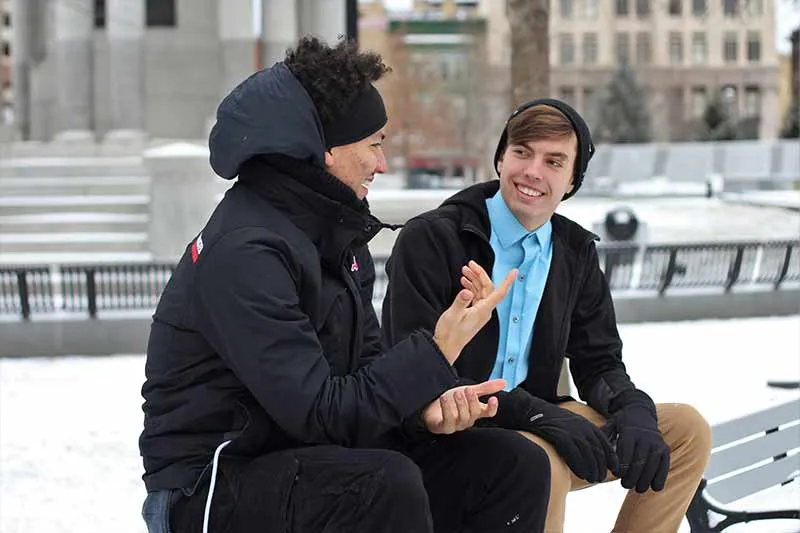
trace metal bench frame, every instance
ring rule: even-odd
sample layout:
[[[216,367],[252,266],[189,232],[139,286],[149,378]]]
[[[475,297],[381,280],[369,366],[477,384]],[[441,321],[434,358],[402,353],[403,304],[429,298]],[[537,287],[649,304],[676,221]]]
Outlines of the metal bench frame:
[[[686,514],[692,533],[717,533],[735,524],[768,519],[800,519],[800,509],[791,509],[767,511],[746,511],[729,508],[725,505],[768,488],[787,484],[800,477],[800,453],[787,454],[800,445],[800,397],[756,413],[725,422],[712,428],[713,442],[711,461]],[[725,517],[712,528],[709,517],[709,511]]]

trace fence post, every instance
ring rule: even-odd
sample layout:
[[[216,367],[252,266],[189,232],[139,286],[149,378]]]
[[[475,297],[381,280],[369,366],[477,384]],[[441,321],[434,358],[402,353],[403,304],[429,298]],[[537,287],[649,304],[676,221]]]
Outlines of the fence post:
[[[729,271],[728,276],[725,287],[725,293],[729,292],[738,279],[740,274],[741,267],[744,251],[744,246],[737,246],[737,253]]]
[[[96,288],[95,271],[92,267],[86,270],[87,303],[89,315],[93,320],[97,315],[97,299]]]
[[[774,285],[774,289],[778,289],[783,281],[788,271],[789,266],[793,248],[793,246],[790,242],[787,246],[784,259],[783,264]]]
[[[31,312],[30,306],[29,293],[27,282],[27,272],[24,270],[17,270],[17,276],[18,292],[20,300],[20,307],[22,316],[24,320],[29,320]]]
[[[676,270],[677,247],[670,250],[670,254],[667,269],[662,280],[661,285],[659,289],[659,295],[663,295],[664,293],[671,283]]]

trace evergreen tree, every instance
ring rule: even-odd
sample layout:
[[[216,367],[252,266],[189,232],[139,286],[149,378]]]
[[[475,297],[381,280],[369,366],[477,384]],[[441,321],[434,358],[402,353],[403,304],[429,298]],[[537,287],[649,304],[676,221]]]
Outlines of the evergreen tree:
[[[611,143],[642,143],[651,141],[651,122],[645,94],[637,82],[633,71],[624,62],[615,73],[600,99],[597,125],[595,134],[600,141]]]
[[[800,99],[795,97],[787,110],[783,123],[780,135],[783,138],[800,138]]]
[[[707,104],[703,114],[703,130],[701,134],[704,140],[733,140],[737,138],[737,130],[735,121],[730,113],[728,105],[724,100],[720,92],[714,92]]]

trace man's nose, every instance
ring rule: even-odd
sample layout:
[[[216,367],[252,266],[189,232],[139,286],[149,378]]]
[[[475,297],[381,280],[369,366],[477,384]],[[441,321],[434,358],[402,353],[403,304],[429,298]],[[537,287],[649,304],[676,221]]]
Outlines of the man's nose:
[[[378,157],[376,168],[376,173],[384,173],[388,172],[388,164],[386,158],[385,153],[381,150]]]

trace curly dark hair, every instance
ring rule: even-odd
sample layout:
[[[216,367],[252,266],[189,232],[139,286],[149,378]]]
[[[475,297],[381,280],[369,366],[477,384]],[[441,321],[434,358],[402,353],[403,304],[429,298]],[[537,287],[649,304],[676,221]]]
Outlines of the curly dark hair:
[[[349,105],[355,96],[367,88],[369,84],[378,80],[392,70],[383,61],[381,56],[374,52],[360,51],[356,43],[341,38],[334,48],[314,36],[304,36],[295,48],[287,50],[284,63],[301,83],[312,99],[323,123],[329,123],[340,115]]]

